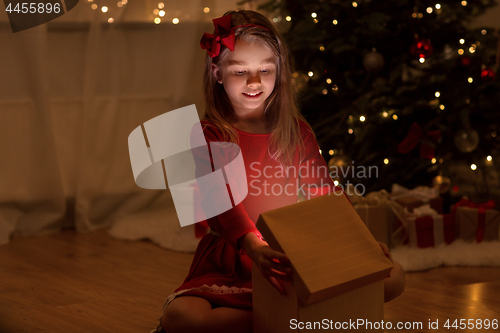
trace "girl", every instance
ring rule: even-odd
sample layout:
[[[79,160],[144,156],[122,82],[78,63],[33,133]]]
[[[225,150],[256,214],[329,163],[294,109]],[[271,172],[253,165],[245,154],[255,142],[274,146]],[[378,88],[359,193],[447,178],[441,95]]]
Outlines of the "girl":
[[[182,285],[165,301],[164,312],[156,332],[252,332],[251,262],[253,261],[268,281],[283,294],[282,281],[287,281],[292,274],[287,256],[270,248],[255,227],[255,223],[260,213],[297,202],[297,194],[308,197],[325,194],[335,189],[330,178],[311,129],[298,111],[292,85],[289,52],[282,38],[268,20],[260,14],[252,11],[239,10],[226,13],[223,17],[214,20],[215,35],[205,34],[201,41],[202,48],[207,50],[204,83],[205,88],[206,112],[202,127],[207,142],[226,141],[237,143],[241,149],[245,165],[249,191],[247,196],[242,202],[226,212],[208,220],[211,231],[200,241],[187,277]],[[400,267],[395,265],[390,279],[397,279],[398,287],[389,289],[393,296],[400,293],[405,284]]]

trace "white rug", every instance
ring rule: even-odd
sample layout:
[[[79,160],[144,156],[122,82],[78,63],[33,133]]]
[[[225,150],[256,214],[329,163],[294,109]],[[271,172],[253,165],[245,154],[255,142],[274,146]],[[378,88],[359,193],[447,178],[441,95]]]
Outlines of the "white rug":
[[[462,240],[457,240],[449,245],[442,245],[435,248],[426,248],[424,249],[418,248],[398,247],[391,250],[394,260],[398,261],[406,272],[427,270],[441,266],[472,266],[495,267],[500,266],[500,242],[483,242],[478,244],[474,243],[468,243]]]

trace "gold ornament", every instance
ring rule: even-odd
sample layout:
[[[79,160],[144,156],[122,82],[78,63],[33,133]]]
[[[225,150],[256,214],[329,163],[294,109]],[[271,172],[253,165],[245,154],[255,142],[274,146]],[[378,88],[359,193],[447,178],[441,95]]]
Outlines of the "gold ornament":
[[[434,177],[432,181],[432,187],[437,188],[440,194],[444,194],[448,192],[450,190],[451,186],[451,179],[445,176],[439,175],[435,177]]]

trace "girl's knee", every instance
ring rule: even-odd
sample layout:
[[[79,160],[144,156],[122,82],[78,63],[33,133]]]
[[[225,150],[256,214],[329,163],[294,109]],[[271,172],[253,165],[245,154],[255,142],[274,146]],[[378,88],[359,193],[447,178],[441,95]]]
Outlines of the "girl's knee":
[[[187,297],[179,297],[181,298],[174,299],[167,307],[164,312],[161,323],[163,328],[166,333],[189,332],[201,332],[206,323],[208,313],[207,311],[211,309],[211,305],[204,299],[198,299],[192,300]]]
[[[405,275],[403,270],[401,266],[398,262],[394,261],[394,266],[389,277],[384,280],[384,301],[387,302],[397,297],[402,294],[405,288],[406,281],[405,280]]]

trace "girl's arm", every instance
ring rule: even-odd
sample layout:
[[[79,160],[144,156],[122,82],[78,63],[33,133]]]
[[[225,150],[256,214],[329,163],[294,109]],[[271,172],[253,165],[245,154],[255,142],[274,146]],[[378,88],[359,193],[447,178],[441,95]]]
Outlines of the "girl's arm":
[[[248,232],[238,240],[239,247],[246,252],[259,269],[263,276],[283,295],[285,291],[279,281],[289,281],[292,273],[289,258],[283,253],[273,250],[266,242],[262,240],[253,232]]]

